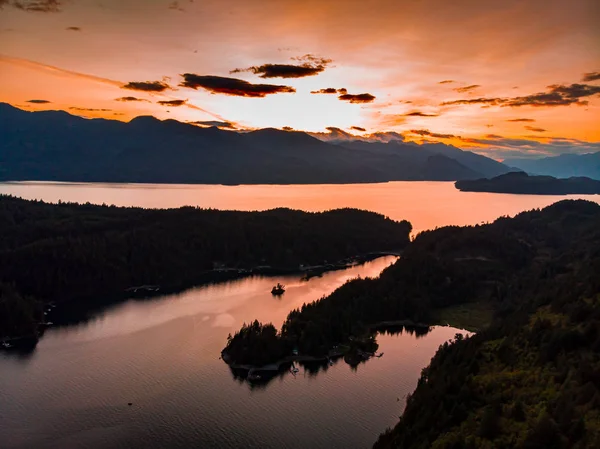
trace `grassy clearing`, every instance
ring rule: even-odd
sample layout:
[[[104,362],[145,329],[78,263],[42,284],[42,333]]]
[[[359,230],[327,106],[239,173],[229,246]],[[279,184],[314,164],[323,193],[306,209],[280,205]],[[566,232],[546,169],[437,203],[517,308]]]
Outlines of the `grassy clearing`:
[[[467,330],[472,332],[476,332],[485,328],[491,323],[494,311],[491,303],[482,301],[457,305],[441,309],[434,312],[434,324],[445,325]]]

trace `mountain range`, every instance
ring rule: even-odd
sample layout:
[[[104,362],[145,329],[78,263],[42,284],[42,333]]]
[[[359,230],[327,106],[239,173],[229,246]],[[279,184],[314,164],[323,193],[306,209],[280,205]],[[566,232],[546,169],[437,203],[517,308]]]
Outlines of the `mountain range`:
[[[538,159],[508,159],[504,161],[506,165],[520,169],[531,174],[546,175],[563,178],[576,177],[587,177],[600,180],[600,152],[584,154],[562,154],[557,156]]]
[[[270,128],[247,132],[239,132],[215,128],[204,128],[173,120],[161,120],[148,116],[138,117],[127,123],[115,120],[82,118],[63,111],[49,111],[31,112],[22,110],[0,102],[0,181],[38,180],[44,181],[172,183],[239,184],[285,184],[382,182],[400,180],[429,180],[446,181],[498,176],[511,170],[508,166],[492,159],[445,144],[416,144],[393,140],[388,142],[340,141],[325,142],[303,132],[278,130]]]

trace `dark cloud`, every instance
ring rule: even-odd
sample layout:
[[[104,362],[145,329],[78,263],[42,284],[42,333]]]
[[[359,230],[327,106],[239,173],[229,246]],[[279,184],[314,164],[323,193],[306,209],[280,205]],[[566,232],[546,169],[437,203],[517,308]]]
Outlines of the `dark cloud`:
[[[326,69],[324,66],[313,67],[309,66],[285,64],[265,64],[260,66],[254,66],[244,69],[234,69],[229,73],[251,72],[258,75],[262,78],[299,78],[317,75]]]
[[[213,127],[235,129],[235,125],[233,123],[224,121],[218,121],[215,120],[211,121],[199,121],[187,122],[195,125]]]
[[[342,95],[347,94],[347,89],[343,88],[338,89],[334,88],[324,88],[316,91],[311,91],[311,94],[338,94],[338,93]]]
[[[0,8],[6,4],[27,12],[34,12],[51,13],[60,12],[64,0],[15,0],[11,2],[7,1],[0,3]]]
[[[40,104],[46,104],[51,103],[50,101],[41,99],[31,99],[26,101],[27,103]]]
[[[600,72],[588,72],[590,73],[585,73],[583,78],[582,81],[586,82],[597,81],[595,80],[600,80]]]
[[[68,108],[71,110],[82,112],[109,112],[113,110],[111,109],[103,109],[91,108],[87,108],[75,107],[73,106]]]
[[[376,97],[368,93],[356,94],[346,94],[339,95],[338,99],[343,101],[347,101],[351,103],[370,103],[374,101]]]
[[[460,136],[458,136],[450,134],[445,134],[435,133],[428,130],[410,130],[411,133],[423,136],[427,136],[437,138],[460,138]]]
[[[504,137],[496,134],[488,134],[487,133],[486,138],[491,139],[501,139]]]
[[[483,98],[456,100],[440,103],[444,106],[451,105],[458,105],[481,104],[491,106],[514,107],[528,106],[537,107],[546,107],[565,106],[573,104],[580,105],[587,105],[588,101],[581,98],[594,96],[600,94],[600,86],[576,83],[568,85],[550,85],[547,92],[536,93],[531,95],[508,98]]]
[[[553,106],[559,106],[575,104],[580,105],[587,105],[589,102],[580,100],[582,98],[588,97],[600,94],[600,86],[596,86],[584,84],[572,84],[570,85],[554,85],[548,86],[549,91],[521,97],[516,97],[508,100],[503,106],[517,107],[522,106],[532,106],[536,107]]]
[[[299,78],[317,75],[325,70],[332,60],[310,55],[306,55],[291,59],[302,62],[302,64],[273,64],[269,63],[258,66],[254,66],[247,68],[238,68],[231,71],[230,73],[250,72],[263,78]]]
[[[160,105],[165,106],[170,106],[177,107],[182,106],[186,104],[187,100],[162,100],[164,101],[160,101],[156,102]]]
[[[351,126],[351,129],[354,130],[361,132],[366,132],[366,129],[361,127],[355,126]]]
[[[535,120],[534,119],[526,118],[518,118],[514,119],[510,119],[505,121],[512,122],[535,122]]]
[[[402,115],[405,117],[436,117],[439,115],[437,114],[429,114],[419,111],[415,111]]]
[[[115,101],[128,102],[149,102],[149,100],[137,98],[138,97],[128,96],[124,96],[126,97],[122,97],[115,99]]]
[[[65,28],[66,30],[71,31],[81,31],[82,29],[80,27],[72,26],[70,27]]]
[[[442,81],[441,81],[437,84],[446,84],[453,83],[456,81],[452,80],[444,80]]]
[[[482,86],[480,85],[469,85],[467,86],[452,89],[455,90],[456,92],[463,93],[469,92],[478,88]]]
[[[254,84],[240,79],[207,75],[199,75],[190,73],[186,73],[181,75],[185,79],[179,86],[195,89],[202,88],[212,93],[216,93],[235,96],[261,98],[271,94],[284,93],[294,93],[297,91],[292,87],[288,86],[265,84]]]
[[[525,126],[525,130],[526,129],[530,131],[537,132],[546,132],[547,130],[542,128],[529,126]]]
[[[146,81],[144,82],[129,82],[121,88],[126,89],[141,91],[150,92],[162,92],[168,89],[171,89],[169,85],[162,81]]]

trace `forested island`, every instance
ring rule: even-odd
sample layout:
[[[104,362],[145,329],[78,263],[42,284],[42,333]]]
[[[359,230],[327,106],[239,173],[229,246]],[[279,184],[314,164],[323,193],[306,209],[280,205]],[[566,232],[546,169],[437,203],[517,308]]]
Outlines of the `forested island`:
[[[271,363],[287,355],[290,348],[296,348],[299,354],[323,355],[336,346],[375,338],[378,324],[400,322],[443,323],[458,308],[487,306],[494,311],[491,324],[479,323],[481,329],[475,336],[443,345],[423,373],[416,390],[407,400],[406,409],[398,425],[381,436],[376,448],[585,448],[600,447],[600,251],[600,205],[583,201],[562,201],[544,209],[522,213],[513,218],[500,218],[492,224],[468,227],[447,227],[422,233],[407,247],[400,259],[375,279],[357,279],[349,282],[328,296],[291,312],[279,332],[273,326],[254,323],[230,338],[224,352],[231,362],[257,364]]]
[[[474,180],[460,180],[455,183],[455,187],[461,191],[474,192],[508,193],[517,194],[552,195],[583,194],[600,194],[600,181],[584,177],[572,177],[563,179],[559,179],[551,176],[535,176],[522,172],[512,172],[489,179],[485,178]]]
[[[327,270],[383,253],[400,251],[408,244],[411,225],[407,221],[395,222],[379,214],[351,209],[342,209],[319,213],[309,213],[286,209],[278,209],[262,212],[245,212],[208,210],[191,207],[164,210],[63,203],[51,204],[38,201],[28,201],[8,196],[0,196],[0,338],[37,335],[44,324],[44,305],[51,303],[68,303],[63,308],[78,308],[84,311],[99,303],[106,303],[138,293],[147,294],[180,290],[200,283],[259,273],[309,272],[311,267],[321,270]]]

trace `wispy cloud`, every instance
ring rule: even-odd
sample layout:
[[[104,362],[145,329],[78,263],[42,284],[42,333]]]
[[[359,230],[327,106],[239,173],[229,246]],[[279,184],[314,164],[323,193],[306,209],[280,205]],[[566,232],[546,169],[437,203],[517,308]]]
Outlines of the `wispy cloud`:
[[[452,134],[444,134],[432,132],[428,130],[420,129],[422,130],[410,130],[411,133],[414,134],[422,136],[426,136],[430,137],[443,139],[456,138],[461,136],[457,136]]]
[[[174,100],[165,100],[159,101],[156,103],[162,106],[168,106],[177,107],[185,105],[187,102],[187,100],[176,99]]]
[[[137,97],[130,96],[126,96],[124,97],[116,98],[115,101],[126,102],[149,102],[149,100],[137,98]]]
[[[463,93],[470,92],[482,86],[480,85],[475,84],[466,86],[462,87],[459,87],[452,90],[455,90],[456,92]]]
[[[600,80],[600,71],[596,72],[593,72],[585,73],[583,77],[582,81],[586,82],[590,82],[598,80]]]
[[[69,76],[80,79],[84,79],[90,81],[97,82],[109,85],[121,87],[123,83],[119,81],[88,74],[73,71],[64,69],[58,67],[24,59],[4,56],[0,55],[0,61],[6,62],[14,66],[32,69],[49,73],[54,74]]]
[[[539,157],[556,155],[564,153],[572,153],[581,154],[600,151],[600,142],[592,142],[563,137],[553,136],[526,136],[522,138],[508,138],[497,135],[488,135],[483,138],[461,138],[461,141],[465,144],[464,147],[482,154],[501,159],[516,157]]]
[[[46,104],[51,103],[50,101],[42,99],[31,99],[26,101],[27,103],[38,104]]]
[[[200,126],[205,127],[214,127],[230,129],[235,129],[236,127],[233,123],[226,121],[220,121],[212,120],[210,121],[197,121],[187,122],[189,123]]]
[[[537,132],[546,132],[547,130],[542,128],[529,126],[525,126],[525,130],[526,129],[530,131]]]
[[[402,115],[405,117],[437,117],[440,115],[438,114],[430,114],[419,111],[414,111]]]
[[[62,9],[63,0],[14,0],[11,2],[6,0],[0,3],[0,7],[5,5],[9,5],[21,10],[28,12],[45,13],[53,13],[60,12]]]
[[[68,108],[70,110],[81,112],[110,112],[113,110],[111,109],[89,108],[77,107],[73,106]]]
[[[576,83],[568,85],[557,84],[548,86],[549,91],[541,92],[525,96],[511,97],[486,97],[471,99],[464,99],[448,101],[441,103],[442,106],[479,104],[491,106],[512,107],[532,106],[533,107],[550,107],[574,105],[587,105],[588,101],[583,99],[600,94],[600,86]]]

